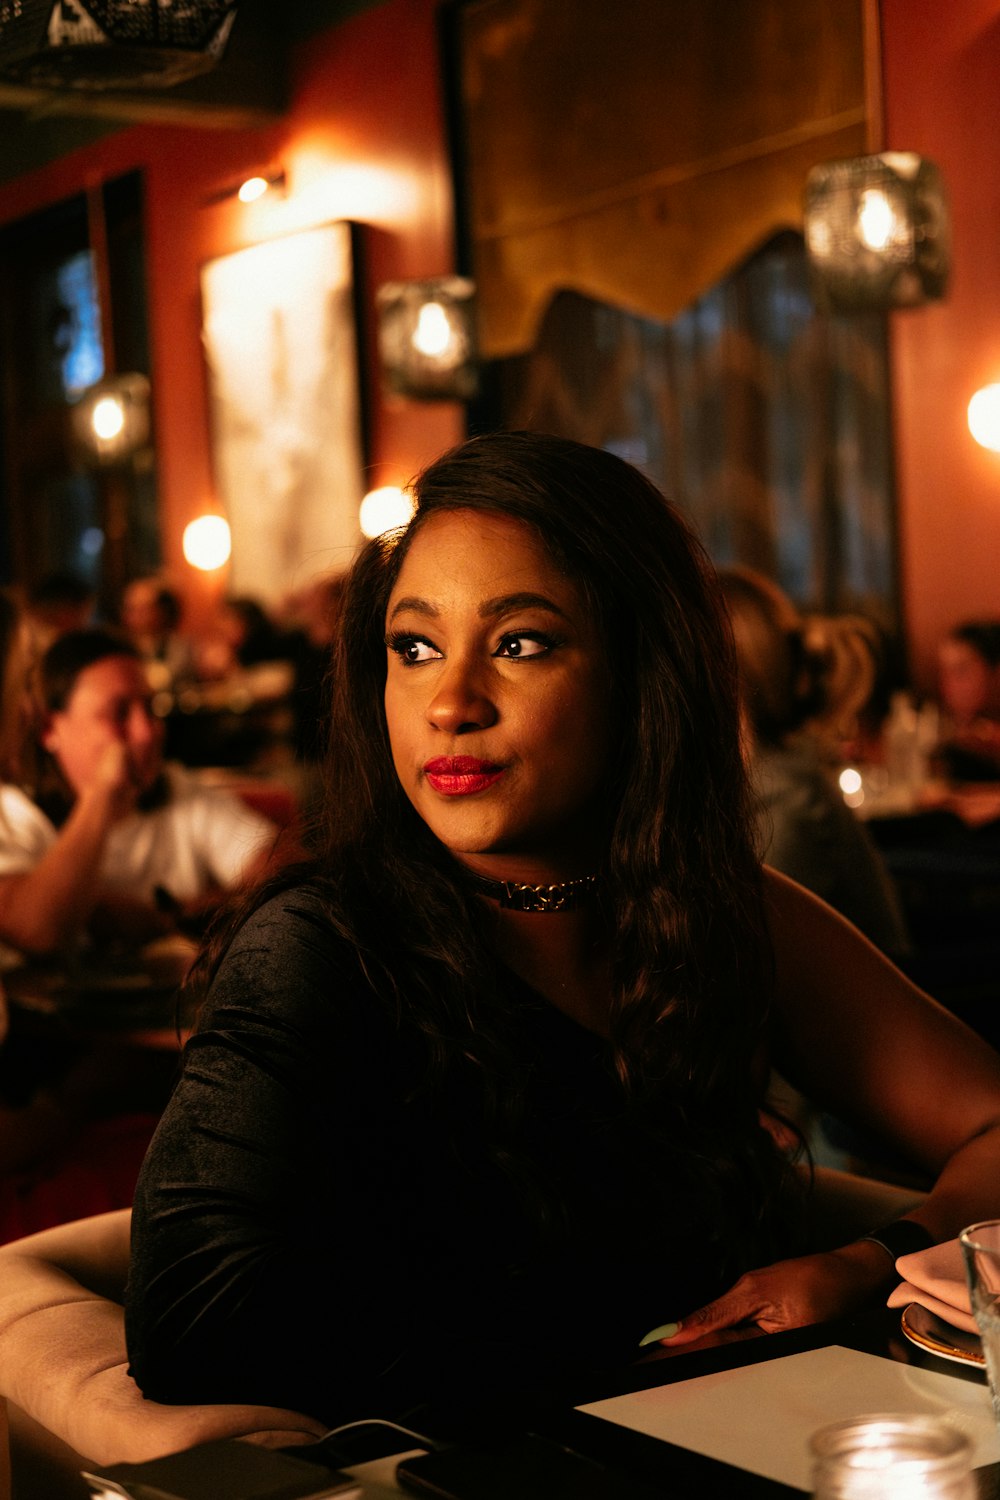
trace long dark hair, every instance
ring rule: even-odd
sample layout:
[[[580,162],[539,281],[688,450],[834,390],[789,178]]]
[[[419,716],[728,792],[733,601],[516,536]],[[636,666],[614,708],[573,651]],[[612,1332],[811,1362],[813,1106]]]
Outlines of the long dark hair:
[[[518,1063],[484,903],[466,893],[451,857],[414,812],[393,769],[384,710],[386,605],[408,549],[428,516],[446,509],[477,509],[513,518],[533,528],[554,562],[582,591],[603,640],[614,683],[617,744],[607,783],[609,836],[603,873],[614,960],[610,1047],[626,1106],[677,1143],[704,1197],[716,1198],[719,1215],[747,1221],[776,1197],[780,1170],[756,1119],[762,1083],[752,1064],[761,1055],[768,1025],[769,963],[749,792],[740,746],[734,652],[712,569],[684,519],[639,471],[608,453],[555,437],[514,431],[471,439],[434,461],[414,482],[415,514],[406,529],[366,544],[347,582],[336,650],[320,859],[332,921],[353,946],[375,992],[428,1040],[429,1075],[468,1065],[478,1070],[499,1143],[516,1118]]]

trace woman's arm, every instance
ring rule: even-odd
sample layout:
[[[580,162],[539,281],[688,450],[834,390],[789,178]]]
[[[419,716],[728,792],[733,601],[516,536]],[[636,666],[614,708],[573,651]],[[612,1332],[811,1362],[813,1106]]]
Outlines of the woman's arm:
[[[1000,1214],[1000,1057],[955,1017],[912,985],[887,959],[842,918],[802,888],[771,870],[766,872],[766,898],[775,958],[776,1065],[808,1097],[889,1141],[935,1180],[929,1194],[905,1216],[926,1228],[935,1241],[953,1238],[967,1223]],[[753,1324],[768,1332],[834,1317],[861,1305],[895,1280],[891,1258],[879,1245],[861,1240],[823,1254],[805,1256],[748,1274],[720,1299],[687,1318],[671,1347],[738,1324]]]
[[[138,1462],[217,1437],[251,1436],[273,1446],[321,1436],[322,1425],[297,1413],[253,1405],[165,1406],[145,1400],[127,1371],[122,1297],[129,1254],[129,1212],[125,1210],[61,1226],[0,1248],[0,1397],[7,1398],[84,1458],[99,1465],[122,1461]]]
[[[268,902],[243,926],[226,954],[185,1055],[183,1073],[158,1127],[139,1180],[134,1205],[126,1322],[131,1369],[146,1395],[161,1401],[253,1401],[327,1414],[383,1399],[381,1381],[411,1337],[416,1308],[408,1280],[425,1247],[401,1230],[434,1164],[422,1161],[420,1136],[396,1094],[399,1046],[389,1022],[345,955],[315,895],[292,890]]]

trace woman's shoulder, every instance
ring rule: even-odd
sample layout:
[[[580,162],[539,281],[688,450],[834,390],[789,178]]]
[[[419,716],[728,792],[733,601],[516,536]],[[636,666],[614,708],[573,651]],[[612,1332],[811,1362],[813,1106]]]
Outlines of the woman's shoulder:
[[[327,948],[348,947],[346,939],[339,936],[329,894],[319,879],[308,876],[271,894],[252,911],[235,934],[230,951],[238,951],[241,946],[255,945],[265,933],[269,941],[283,944],[300,942],[307,937]]]
[[[279,1013],[289,1019],[316,1011],[342,1016],[356,1009],[359,995],[371,996],[362,956],[336,915],[334,906],[320,881],[308,879],[272,894],[245,918],[230,940],[216,970],[206,1001],[205,1014],[216,1019],[221,1008],[250,1006],[257,1014]]]

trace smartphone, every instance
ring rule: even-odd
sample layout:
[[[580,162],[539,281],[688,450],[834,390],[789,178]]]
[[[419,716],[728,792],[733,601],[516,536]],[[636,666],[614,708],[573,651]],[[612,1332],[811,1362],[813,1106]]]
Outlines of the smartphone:
[[[662,1487],[655,1488],[634,1474],[627,1474],[536,1434],[525,1433],[493,1446],[458,1446],[405,1459],[397,1466],[396,1478],[402,1489],[437,1500],[524,1500],[555,1500],[559,1497],[570,1497],[574,1500],[664,1500]]]
[[[98,1473],[84,1473],[93,1500],[323,1500],[334,1495],[343,1500],[362,1494],[358,1481],[344,1473],[325,1468],[287,1452],[267,1448],[239,1439],[225,1439],[207,1442],[167,1456],[135,1464],[116,1464]]]

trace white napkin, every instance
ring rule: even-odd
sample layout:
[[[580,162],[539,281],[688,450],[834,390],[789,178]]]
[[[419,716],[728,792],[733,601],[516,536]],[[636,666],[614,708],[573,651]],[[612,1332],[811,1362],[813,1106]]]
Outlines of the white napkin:
[[[927,1250],[904,1255],[897,1259],[896,1268],[905,1279],[888,1297],[888,1307],[898,1307],[913,1302],[920,1303],[948,1323],[972,1333],[979,1332],[971,1308],[961,1248],[958,1240],[954,1239],[933,1246]]]

